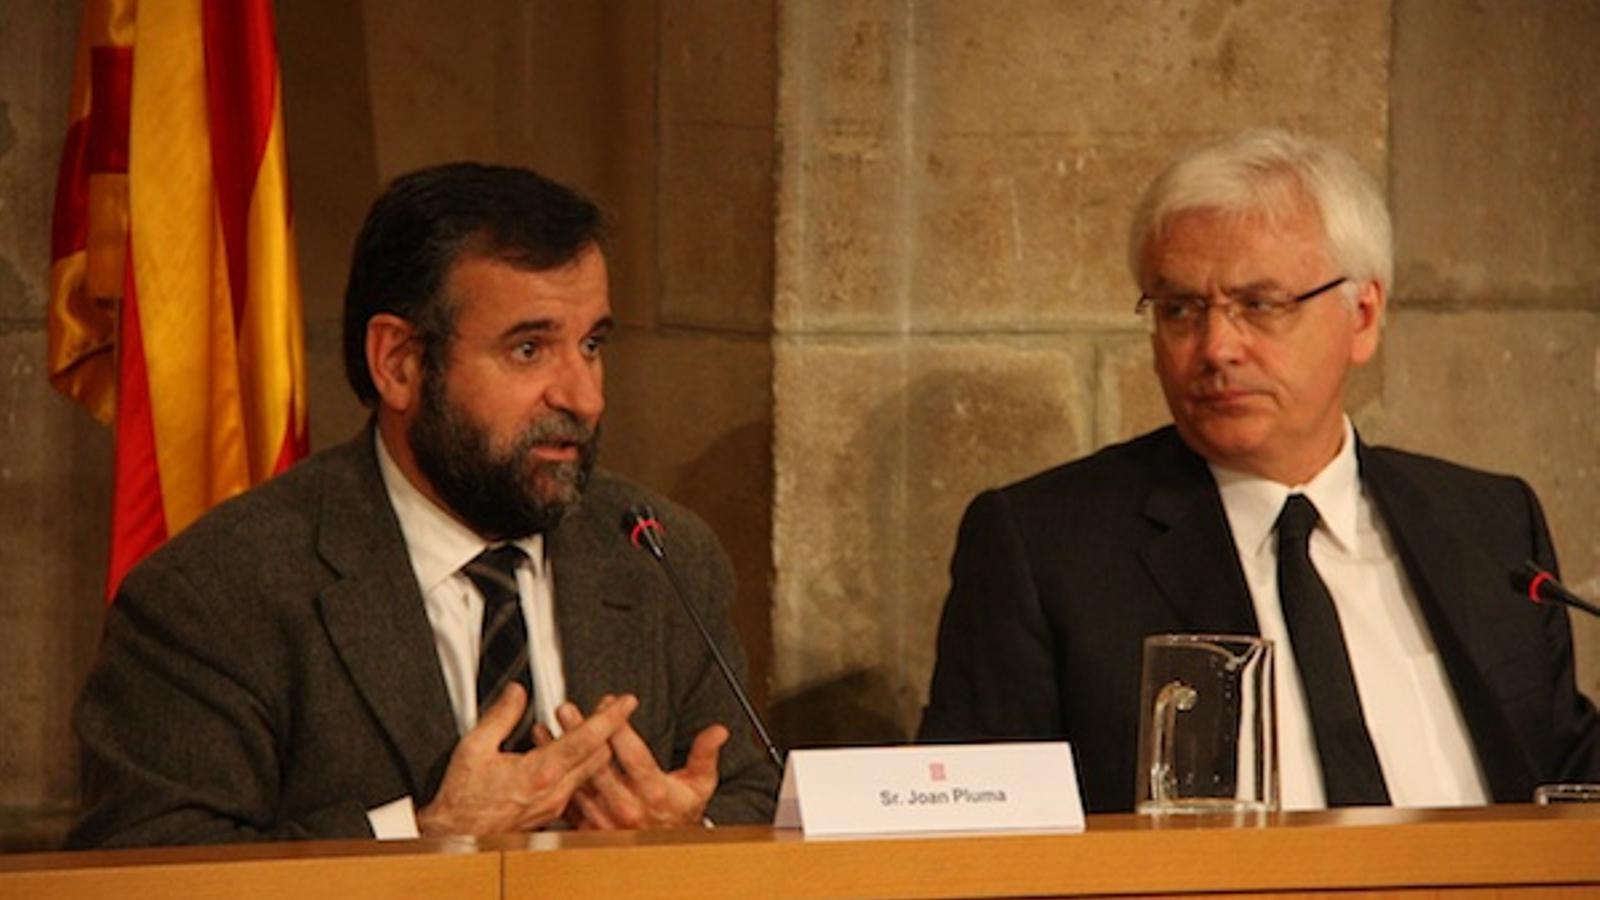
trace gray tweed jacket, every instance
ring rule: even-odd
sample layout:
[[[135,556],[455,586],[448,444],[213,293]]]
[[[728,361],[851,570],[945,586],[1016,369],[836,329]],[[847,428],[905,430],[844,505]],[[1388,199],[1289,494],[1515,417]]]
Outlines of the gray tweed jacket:
[[[458,737],[422,599],[380,477],[370,428],[350,442],[317,454],[287,473],[216,508],[129,573],[110,612],[100,653],[79,700],[74,720],[84,754],[85,811],[68,839],[68,846],[181,844],[370,836],[366,810],[407,795],[423,806],[435,793]],[[697,731],[719,721],[734,733],[721,756],[721,781],[707,814],[723,823],[769,821],[777,778],[654,561],[628,544],[618,525],[624,510],[637,501],[655,505],[680,576],[728,656],[742,672],[745,661],[726,609],[734,593],[730,565],[711,531],[692,513],[616,476],[597,471],[580,505],[546,541],[557,578],[556,612],[569,698],[587,710],[605,693],[634,692],[642,702],[632,721],[665,769],[680,766]]]

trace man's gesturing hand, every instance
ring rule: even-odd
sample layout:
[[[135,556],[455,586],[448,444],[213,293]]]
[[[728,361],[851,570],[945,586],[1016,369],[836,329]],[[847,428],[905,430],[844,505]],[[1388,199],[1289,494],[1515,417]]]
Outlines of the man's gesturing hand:
[[[626,723],[638,700],[631,696],[622,696],[562,736],[524,754],[502,753],[498,747],[519,721],[529,699],[521,685],[513,681],[455,748],[438,792],[431,803],[417,812],[418,831],[424,836],[477,835],[533,830],[560,816],[576,788],[608,765],[612,751],[608,742]]]
[[[573,796],[568,817],[577,827],[591,829],[628,829],[676,827],[701,824],[706,807],[718,783],[719,748],[730,738],[727,728],[714,724],[697,734],[683,768],[668,773],[661,770],[646,743],[629,724],[613,731],[609,739],[612,755]],[[599,718],[611,716],[622,699],[606,697],[587,720],[569,703],[556,712],[568,737]],[[548,740],[547,732],[537,735],[541,741]]]

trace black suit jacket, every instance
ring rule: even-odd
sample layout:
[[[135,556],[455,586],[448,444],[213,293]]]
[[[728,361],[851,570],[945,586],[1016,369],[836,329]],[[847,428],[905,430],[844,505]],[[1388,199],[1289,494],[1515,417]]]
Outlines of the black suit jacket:
[[[1162,632],[1258,633],[1253,606],[1218,491],[1207,465],[1168,427],[974,499],[963,520],[952,565],[952,587],[940,624],[936,667],[919,737],[930,740],[1063,738],[1072,742],[1089,811],[1128,811],[1134,800],[1139,680],[1143,637]],[[1459,703],[1492,797],[1499,802],[1528,802],[1538,782],[1600,778],[1600,726],[1593,705],[1575,689],[1569,621],[1563,609],[1534,606],[1509,587],[1508,572],[1528,558],[1555,569],[1554,551],[1536,497],[1523,482],[1396,450],[1358,445],[1360,472],[1391,533]]]
[[[68,846],[187,843],[370,836],[365,811],[408,794],[419,807],[432,799],[458,737],[423,600],[380,475],[370,431],[213,510],[129,573],[109,614],[100,655],[80,698],[74,721],[84,750],[86,807]],[[769,821],[777,774],[751,741],[748,727],[654,560],[629,545],[619,526],[624,509],[639,501],[655,505],[685,587],[737,669],[744,659],[726,610],[733,594],[732,572],[715,537],[692,513],[619,478],[598,471],[576,510],[545,541],[556,579],[555,601],[568,697],[587,711],[605,693],[634,692],[641,702],[631,721],[665,769],[681,766],[696,732],[717,721],[734,733],[721,754],[721,781],[707,814],[720,823]]]

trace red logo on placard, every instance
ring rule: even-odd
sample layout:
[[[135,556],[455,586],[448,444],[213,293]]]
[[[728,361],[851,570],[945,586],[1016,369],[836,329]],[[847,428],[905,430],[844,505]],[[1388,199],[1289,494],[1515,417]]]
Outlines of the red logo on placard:
[[[946,780],[946,772],[945,765],[941,762],[933,762],[929,764],[929,772],[931,780],[937,782],[942,782]]]

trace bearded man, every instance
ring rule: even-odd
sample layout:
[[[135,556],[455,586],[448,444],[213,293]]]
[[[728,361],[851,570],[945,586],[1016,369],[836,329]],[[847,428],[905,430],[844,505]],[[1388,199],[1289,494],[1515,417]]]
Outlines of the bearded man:
[[[212,511],[129,573],[109,614],[101,655],[80,697],[75,723],[84,750],[86,806],[69,846],[217,843],[296,838],[407,837],[528,831],[562,821],[581,827],[628,828],[766,821],[777,781],[663,575],[618,527],[626,509],[650,503],[667,531],[688,595],[738,669],[744,662],[726,610],[733,592],[731,569],[716,538],[692,513],[594,466],[603,406],[602,349],[612,324],[600,212],[580,194],[526,170],[454,163],[402,176],[377,200],[357,240],[345,298],[344,349],[347,378],[374,415],[363,433]]]

